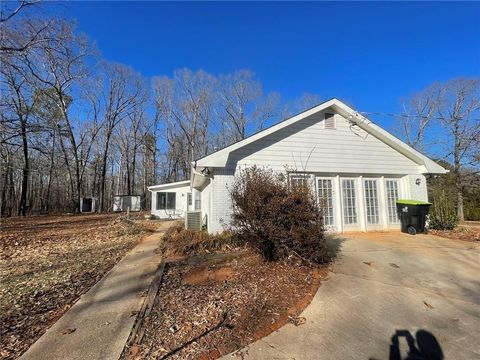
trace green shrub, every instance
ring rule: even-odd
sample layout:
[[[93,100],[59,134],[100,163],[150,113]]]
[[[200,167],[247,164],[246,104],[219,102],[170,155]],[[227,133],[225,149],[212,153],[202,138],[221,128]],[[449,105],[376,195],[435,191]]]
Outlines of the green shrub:
[[[455,228],[458,222],[456,211],[452,203],[446,194],[444,190],[436,190],[433,194],[433,204],[431,208],[429,219],[429,228],[437,230],[451,230]]]
[[[325,240],[322,214],[311,191],[305,186],[290,187],[285,175],[268,170],[255,167],[244,169],[236,178],[230,192],[233,205],[232,222],[232,230],[238,236],[246,241],[252,248],[256,250],[268,261],[283,259],[295,257],[309,264],[327,262],[329,253]]]

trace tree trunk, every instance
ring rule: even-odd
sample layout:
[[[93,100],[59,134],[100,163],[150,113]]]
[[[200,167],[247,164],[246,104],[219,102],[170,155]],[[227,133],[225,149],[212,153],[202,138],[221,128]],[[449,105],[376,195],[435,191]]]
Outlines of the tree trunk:
[[[24,167],[22,173],[22,181],[21,190],[20,205],[18,211],[18,215],[26,216],[27,198],[28,185],[29,171],[29,160],[28,145],[26,131],[26,123],[25,119],[21,118],[20,123],[21,121],[21,130],[22,142],[24,161]]]

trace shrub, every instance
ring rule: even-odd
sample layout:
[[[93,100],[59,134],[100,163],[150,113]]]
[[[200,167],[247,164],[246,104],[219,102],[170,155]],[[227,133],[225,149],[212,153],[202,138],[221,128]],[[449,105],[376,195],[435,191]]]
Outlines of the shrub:
[[[433,204],[430,212],[429,221],[429,228],[437,230],[451,230],[455,228],[458,222],[458,220],[455,209],[452,203],[446,195],[444,190],[437,190],[432,194],[433,198]]]
[[[261,169],[255,166],[244,170],[236,177],[230,192],[233,205],[232,226],[233,231],[261,254],[265,260],[269,261],[296,257],[309,264],[328,261],[328,252],[324,234],[322,214],[311,191],[305,186],[289,187],[286,176],[267,169]]]
[[[185,230],[183,222],[177,222],[167,230],[162,238],[162,241],[160,245],[160,251],[165,256],[188,256],[218,252],[224,252],[233,250],[239,247],[240,244],[237,243],[229,231],[213,235],[203,231]]]

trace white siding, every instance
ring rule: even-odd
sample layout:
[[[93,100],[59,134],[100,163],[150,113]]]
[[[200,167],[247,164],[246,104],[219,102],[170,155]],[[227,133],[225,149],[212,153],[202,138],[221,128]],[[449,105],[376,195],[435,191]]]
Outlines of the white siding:
[[[211,210],[209,214],[209,232],[215,233],[223,231],[225,227],[229,225],[231,219],[232,205],[229,193],[229,188],[233,185],[234,179],[233,170],[216,169],[210,184],[212,197],[211,198]]]
[[[162,219],[169,218],[170,210],[166,211],[167,210],[157,210],[156,207],[157,196],[157,192],[176,192],[176,206],[175,206],[178,211],[180,217],[184,217],[188,207],[187,197],[188,198],[187,194],[191,191],[190,189],[190,185],[185,186],[180,186],[168,188],[164,188],[160,190],[156,191],[152,191],[151,204],[151,214],[157,217]]]
[[[423,168],[413,161],[373,136],[353,126],[341,115],[335,114],[335,129],[325,129],[323,123],[324,113],[317,113],[234,151],[229,155],[226,168],[214,168],[210,184],[204,189],[205,195],[209,200],[209,205],[201,208],[208,217],[208,230],[213,233],[221,232],[230,221],[232,208],[228,188],[233,184],[234,176],[240,169],[251,166],[267,167],[277,171],[295,171],[304,172],[316,177],[329,178],[333,180],[335,224],[331,229],[335,231],[358,230],[362,231],[380,229],[399,228],[399,224],[389,224],[385,185],[385,179],[399,179],[399,198],[422,200],[428,199],[425,177],[422,174]],[[341,180],[346,178],[353,179],[355,183],[358,220],[356,224],[347,226],[344,224]],[[366,217],[364,183],[365,178],[377,180],[379,224],[367,225]],[[417,179],[420,179],[420,185],[416,184]]]
[[[405,176],[404,180],[406,184],[407,190],[408,188],[409,199],[424,201],[428,201],[428,193],[427,188],[426,179],[424,175],[409,175]],[[417,180],[419,180],[419,184],[417,184]]]
[[[253,165],[268,166],[274,169],[283,169],[287,167],[300,171],[331,173],[396,174],[421,174],[421,167],[408,158],[376,138],[357,128],[351,126],[347,120],[339,114],[335,115],[336,129],[325,129],[323,125],[323,113],[318,113],[313,115],[243,147],[231,153],[227,165],[228,169]]]

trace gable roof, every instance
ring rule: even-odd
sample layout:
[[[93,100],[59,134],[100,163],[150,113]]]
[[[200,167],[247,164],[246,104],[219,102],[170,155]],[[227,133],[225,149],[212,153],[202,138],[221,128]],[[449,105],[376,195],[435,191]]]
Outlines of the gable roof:
[[[314,114],[330,108],[350,121],[365,131],[399,152],[419,165],[424,167],[424,173],[441,174],[449,172],[438,164],[389,133],[338,99],[333,98],[305,111],[258,132],[242,140],[236,142],[224,148],[199,159],[194,162],[194,167],[225,167],[230,153],[236,150],[262,138]]]

